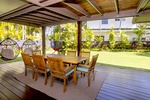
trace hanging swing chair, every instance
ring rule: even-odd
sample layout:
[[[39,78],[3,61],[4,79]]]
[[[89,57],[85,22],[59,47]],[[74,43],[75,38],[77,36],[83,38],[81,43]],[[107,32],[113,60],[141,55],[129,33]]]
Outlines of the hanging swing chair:
[[[0,54],[1,58],[0,56],[1,59],[6,61],[11,60],[12,60],[18,57],[19,53],[20,53],[19,46],[16,41],[13,40],[9,38],[8,38],[4,39],[4,40],[0,42]]]
[[[35,41],[28,39],[30,40],[27,40],[23,43],[22,48],[25,54],[26,53],[32,55],[32,51],[37,49],[37,43],[36,45]]]

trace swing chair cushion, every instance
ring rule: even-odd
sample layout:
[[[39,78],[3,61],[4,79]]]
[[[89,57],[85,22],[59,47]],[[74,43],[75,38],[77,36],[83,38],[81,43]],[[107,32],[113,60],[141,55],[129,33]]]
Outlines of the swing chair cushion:
[[[3,49],[1,53],[2,57],[6,58],[7,59],[13,59],[14,55],[14,51],[11,49]]]
[[[24,51],[25,54],[29,54],[32,55],[32,50],[33,52],[32,48],[26,48]]]

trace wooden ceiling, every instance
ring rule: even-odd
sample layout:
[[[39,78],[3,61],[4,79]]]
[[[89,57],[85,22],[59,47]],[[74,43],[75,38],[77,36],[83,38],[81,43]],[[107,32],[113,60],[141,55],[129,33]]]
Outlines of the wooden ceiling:
[[[4,13],[0,15],[0,21],[3,21],[16,23],[21,24],[38,27],[51,25],[55,25],[69,22],[84,21],[92,20],[107,19],[119,17],[124,17],[137,16],[150,13],[150,0],[18,0],[18,3],[19,2],[23,2],[24,5],[20,5],[20,7]],[[9,0],[9,4],[13,4],[14,3],[13,0]],[[8,7],[10,5],[7,5],[4,7]]]

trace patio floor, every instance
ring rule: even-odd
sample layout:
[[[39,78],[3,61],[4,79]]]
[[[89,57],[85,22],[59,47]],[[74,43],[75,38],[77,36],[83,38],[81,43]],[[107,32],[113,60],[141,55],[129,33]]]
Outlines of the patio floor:
[[[109,73],[101,88],[96,98],[98,100],[149,100],[150,96],[150,72],[146,72],[133,70],[123,69],[108,67],[100,66],[96,66],[96,70]],[[13,78],[13,74],[18,73],[20,73],[24,71],[23,64],[22,62],[13,62],[15,63],[10,63],[0,64],[0,100],[24,100],[52,100],[53,98],[46,95],[29,87],[24,84],[21,83]]]

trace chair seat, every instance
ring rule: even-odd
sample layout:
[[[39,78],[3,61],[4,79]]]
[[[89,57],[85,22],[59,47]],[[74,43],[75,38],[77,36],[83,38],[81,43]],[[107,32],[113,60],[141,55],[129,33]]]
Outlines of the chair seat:
[[[74,73],[74,69],[72,69],[66,72],[66,77],[72,73],[73,71]]]
[[[79,71],[88,72],[88,68],[82,67],[83,66],[78,66],[77,69]]]

